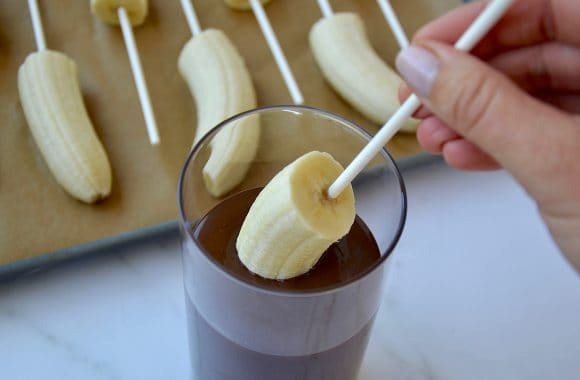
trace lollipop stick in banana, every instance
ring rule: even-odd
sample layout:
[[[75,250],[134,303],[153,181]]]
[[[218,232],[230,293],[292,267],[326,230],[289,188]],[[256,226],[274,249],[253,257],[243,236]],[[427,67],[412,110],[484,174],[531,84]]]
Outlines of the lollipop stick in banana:
[[[398,97],[398,91],[403,80],[379,57],[370,44],[360,17],[353,13],[343,13],[333,14],[328,1],[324,0],[319,0],[320,7],[325,17],[318,21],[311,29],[309,39],[315,59],[325,78],[330,84],[348,103],[375,123],[384,124],[394,113],[400,105]],[[412,132],[416,130],[417,121],[411,119],[406,121],[402,131]]]
[[[355,219],[355,203],[353,191],[350,186],[334,199],[329,199],[326,193],[329,186],[343,170],[340,164],[327,153],[311,152],[299,158],[278,173],[260,193],[251,207],[242,225],[236,244],[238,256],[243,264],[251,271],[265,278],[282,280],[298,276],[309,271],[332,244],[348,233]]]
[[[328,154],[317,152],[311,152],[299,158],[277,174],[260,193],[251,207],[243,223],[236,242],[236,247],[240,260],[248,269],[262,277],[281,280],[301,275],[310,270],[329,246],[348,232],[355,218],[354,196],[351,184],[352,180],[384,146],[387,141],[421,104],[417,96],[413,95],[402,106],[391,119],[368,144],[345,170]],[[513,0],[493,0],[454,46],[458,49],[465,51],[471,50],[501,17],[507,11]]]
[[[257,106],[255,91],[247,68],[243,59],[227,36],[221,30],[211,29],[202,31],[190,0],[180,0],[193,36],[182,49],[178,62],[179,71],[188,85],[195,100],[198,120],[194,143],[198,142],[209,131],[227,118]],[[245,119],[235,126],[227,126],[214,136],[210,146],[211,151],[209,159],[203,169],[204,180],[207,189],[214,197],[220,197],[228,193],[244,179],[257,151],[259,140],[259,119],[250,117]]]
[[[388,141],[393,136],[409,117],[417,111],[421,105],[421,100],[413,93],[403,104],[395,114],[362,150],[332,184],[328,190],[328,196],[332,199],[337,199],[341,193],[349,188],[352,181],[384,146]],[[490,30],[501,18],[507,11],[514,0],[492,0],[478,17],[463,34],[455,44],[454,46],[457,50],[464,51],[470,51]]]
[[[28,0],[38,51],[29,55],[18,70],[18,89],[25,116],[35,142],[55,179],[69,194],[86,203],[92,203],[109,195],[112,181],[111,169],[107,155],[93,128],[82,99],[75,62],[62,53],[47,50],[38,7],[36,0]]]
[[[122,31],[132,70],[148,133],[150,144],[155,145],[159,143],[159,134],[146,82],[134,37],[132,27],[143,23],[148,11],[148,5],[147,0],[91,0],[91,11],[103,21],[107,23],[121,26]]]

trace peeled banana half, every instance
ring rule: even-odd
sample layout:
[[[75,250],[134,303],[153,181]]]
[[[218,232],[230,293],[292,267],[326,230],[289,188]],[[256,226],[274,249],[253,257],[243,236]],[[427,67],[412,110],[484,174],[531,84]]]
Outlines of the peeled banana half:
[[[221,30],[208,29],[193,37],[185,46],[180,55],[178,63],[179,70],[189,87],[196,104],[198,123],[195,138],[195,144],[210,130],[229,117],[256,107],[257,103],[254,88],[247,68],[242,58],[232,43]],[[259,117],[244,118],[235,124],[226,125],[212,140],[210,157],[203,170],[204,180],[208,190],[214,197],[221,197],[230,191],[244,179],[257,151],[259,140]]]
[[[148,13],[148,0],[91,0],[90,4],[92,13],[107,23],[115,25],[119,25],[120,23],[118,16],[117,9],[121,7],[125,8],[127,15],[133,27],[143,23]]]
[[[399,107],[398,91],[402,80],[377,54],[372,47],[365,31],[364,25],[360,17],[353,13],[336,13],[332,17],[320,19],[312,28],[309,36],[311,48],[317,63],[325,78],[338,93],[352,106],[374,122],[380,124],[386,123]],[[415,132],[418,122],[411,119],[403,126],[402,131],[409,132]]]
[[[91,203],[110,195],[112,180],[110,164],[104,148],[97,136],[86,111],[83,101],[78,80],[77,67],[74,61],[63,54],[55,51],[46,50],[30,54],[18,70],[18,87],[21,101],[25,116],[33,137],[50,170],[59,184],[74,197],[86,203]]]
[[[238,255],[242,263],[251,271],[265,278],[281,280],[298,276],[309,271],[332,244],[348,233],[355,219],[355,203],[353,190],[350,185],[335,199],[328,198],[326,194],[327,189],[343,170],[342,166],[327,153],[317,152],[310,152],[294,161],[277,174],[260,193],[251,207],[242,225],[236,244]]]

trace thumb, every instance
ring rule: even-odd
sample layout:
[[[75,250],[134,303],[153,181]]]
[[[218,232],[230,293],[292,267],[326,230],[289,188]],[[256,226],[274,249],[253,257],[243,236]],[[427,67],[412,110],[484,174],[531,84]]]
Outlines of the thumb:
[[[475,57],[444,44],[430,41],[423,41],[420,48],[413,46],[401,52],[397,58],[397,67],[402,76],[429,109],[449,127],[488,154],[513,174],[531,191],[537,190],[534,178],[548,179],[560,163],[562,146],[568,145],[570,141],[577,141],[578,132],[572,117],[533,98],[521,90],[505,76]]]

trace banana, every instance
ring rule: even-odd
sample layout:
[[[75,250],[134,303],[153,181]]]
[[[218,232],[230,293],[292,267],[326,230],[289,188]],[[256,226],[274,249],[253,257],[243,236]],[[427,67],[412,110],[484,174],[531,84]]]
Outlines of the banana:
[[[104,21],[110,24],[119,25],[117,9],[121,6],[125,8],[130,21],[134,27],[143,23],[148,13],[148,0],[91,0],[91,9],[92,13]]]
[[[306,154],[288,165],[274,177],[260,193],[251,207],[243,223],[236,242],[236,246],[240,260],[249,270],[265,278],[281,280],[298,276],[307,272],[311,269],[330,245],[348,233],[355,219],[355,203],[353,191],[350,185],[335,199],[328,199],[325,193],[328,188],[343,170],[342,166],[329,154],[315,151]]]
[[[187,83],[196,103],[198,123],[194,143],[198,142],[208,131],[229,117],[256,107],[256,96],[249,73],[244,61],[226,35],[220,30],[208,29],[193,37],[184,47],[178,61],[179,71]],[[203,175],[207,190],[215,197],[221,197],[230,191],[244,179],[258,148],[260,131],[258,116],[246,118],[221,130],[210,143],[211,155],[203,170]]]
[[[332,17],[320,19],[312,28],[309,37],[310,43],[315,59],[325,78],[331,85],[349,104],[375,123],[384,124],[396,111],[399,107],[398,92],[402,80],[387,64],[383,62],[373,49],[367,37],[363,23],[360,17],[353,13],[336,13]],[[415,132],[418,121],[410,119],[401,130],[407,132]]]
[[[225,3],[230,7],[234,9],[241,10],[246,10],[251,9],[251,4],[250,6],[249,0],[225,0]],[[261,0],[261,3],[264,4],[268,3],[271,0]]]
[[[107,155],[93,128],[82,99],[75,62],[63,54],[55,51],[46,50],[29,55],[18,70],[18,87],[23,110],[34,139],[50,170],[59,184],[71,195],[84,202],[91,203],[108,196],[111,190],[111,169]]]

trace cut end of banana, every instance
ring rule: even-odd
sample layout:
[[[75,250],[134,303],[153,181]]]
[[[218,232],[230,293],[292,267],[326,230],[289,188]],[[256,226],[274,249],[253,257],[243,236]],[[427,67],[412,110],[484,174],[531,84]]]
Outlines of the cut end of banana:
[[[111,192],[112,178],[110,163],[104,148],[95,132],[84,105],[78,79],[76,63],[62,53],[48,50],[29,54],[18,70],[18,89],[25,116],[33,137],[49,168],[56,180],[69,194],[86,203],[93,203],[108,196]]]
[[[353,190],[350,185],[335,199],[329,199],[326,193],[327,189],[344,169],[329,153],[310,152],[294,161],[277,174],[259,194],[245,219],[236,242],[236,246],[240,260],[250,271],[265,278],[282,280],[299,276],[309,271],[332,244],[347,234],[355,220],[355,203]]]
[[[194,142],[198,141],[209,131],[224,120],[239,113],[255,108],[257,104],[255,92],[248,70],[242,57],[229,39],[221,30],[207,29],[191,39],[183,48],[178,61],[179,71],[188,84],[196,103],[198,123]],[[223,128],[211,141],[211,153],[207,163],[203,169],[203,175],[207,190],[213,197],[220,197],[225,195],[243,181],[252,163],[258,147],[260,131],[258,114],[246,117]]]
[[[225,0],[225,3],[231,8],[238,10],[247,10],[251,9],[251,4],[250,6],[249,0]],[[261,0],[261,3],[264,4],[268,3],[271,0]]]
[[[224,196],[242,182],[254,159],[258,147],[258,143],[260,136],[259,115],[253,115],[226,126],[220,130],[210,143],[211,153],[209,158],[203,169],[203,177],[206,188],[211,195],[217,198]]]
[[[143,23],[148,13],[148,0],[91,0],[91,12],[103,21],[110,24],[116,25],[120,24],[117,11],[118,7],[124,7],[126,11],[132,26],[137,26]]]

